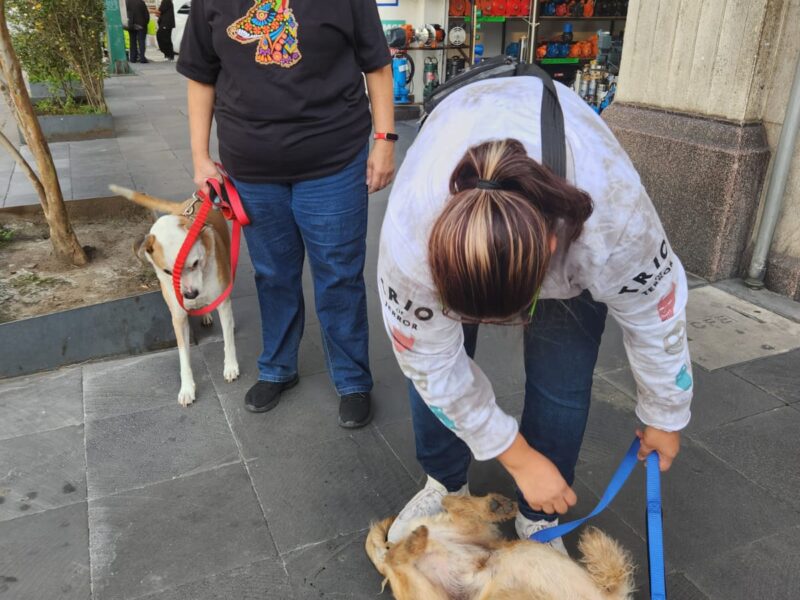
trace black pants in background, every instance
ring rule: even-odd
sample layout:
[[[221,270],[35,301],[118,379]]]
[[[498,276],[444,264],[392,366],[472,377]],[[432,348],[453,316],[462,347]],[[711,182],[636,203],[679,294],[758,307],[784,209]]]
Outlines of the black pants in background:
[[[147,30],[143,29],[130,31],[130,62],[147,62],[145,55]]]
[[[174,60],[175,54],[171,36],[172,34],[172,28],[159,28],[157,32],[157,43],[160,50],[168,60]]]

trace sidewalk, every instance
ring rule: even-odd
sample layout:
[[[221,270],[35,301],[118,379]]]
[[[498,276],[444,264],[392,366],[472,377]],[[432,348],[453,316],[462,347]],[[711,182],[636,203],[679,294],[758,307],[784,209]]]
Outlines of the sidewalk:
[[[191,354],[199,398],[188,410],[178,406],[178,358],[175,350],[66,368],[56,372],[0,382],[0,600],[236,600],[375,599],[381,590],[381,579],[364,554],[362,541],[371,521],[396,513],[424,481],[416,461],[405,384],[382,328],[375,280],[378,236],[388,193],[371,198],[366,274],[376,415],[371,426],[351,432],[336,426],[337,400],[326,372],[309,278],[304,281],[309,316],[300,352],[300,382],[271,413],[255,415],[243,410],[243,394],[256,378],[255,360],[260,350],[258,307],[249,267],[244,265],[234,303],[241,378],[230,385],[222,381],[222,337],[217,325],[203,332]],[[671,600],[793,600],[800,597],[800,340],[799,325],[725,293],[736,283],[710,286],[694,278],[690,314],[696,398],[679,459],[663,479],[666,556]],[[108,90],[118,129],[117,139],[65,144],[64,181],[71,181],[72,196],[105,195],[105,185],[112,181],[180,200],[192,189],[185,114],[185,86],[172,65],[137,65],[140,76],[111,80]],[[580,501],[570,516],[583,516],[594,506],[635,432],[635,383],[628,369],[619,328],[609,320],[596,373],[592,407],[575,486]],[[520,330],[482,326],[476,359],[494,383],[501,407],[515,415],[521,411],[524,380]],[[593,522],[629,548],[639,566],[637,598],[647,598],[643,468],[638,470],[612,506]],[[512,494],[511,478],[494,462],[472,464],[471,491]],[[410,124],[400,124],[403,154],[415,130]],[[791,316],[797,305],[777,301],[777,309]],[[4,201],[23,202],[24,190],[18,187]],[[566,544],[575,553],[575,537]]]

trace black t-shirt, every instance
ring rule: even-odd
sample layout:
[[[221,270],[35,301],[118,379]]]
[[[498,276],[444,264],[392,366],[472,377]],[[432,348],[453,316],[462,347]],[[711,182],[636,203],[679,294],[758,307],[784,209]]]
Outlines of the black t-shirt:
[[[248,182],[289,182],[328,176],[348,165],[369,141],[371,121],[363,74],[385,67],[391,59],[374,0],[194,0],[180,49],[177,70],[189,79],[216,86],[215,112],[221,161],[232,176]]]

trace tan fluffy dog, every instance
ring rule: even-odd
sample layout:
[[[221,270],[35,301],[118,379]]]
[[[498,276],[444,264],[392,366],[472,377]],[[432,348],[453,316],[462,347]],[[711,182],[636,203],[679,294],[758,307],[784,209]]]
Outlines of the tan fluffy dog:
[[[154,223],[148,235],[134,244],[134,251],[141,260],[150,263],[158,276],[163,297],[170,311],[179,351],[181,384],[178,399],[180,406],[189,406],[195,399],[195,385],[189,357],[189,327],[188,314],[178,303],[172,281],[172,269],[192,221],[193,209],[200,209],[193,198],[181,203],[156,198],[112,184],[110,190],[140,205],[165,214]],[[212,303],[227,287],[231,279],[230,259],[231,241],[226,221],[218,210],[211,210],[207,221],[186,259],[181,276],[181,290],[186,309],[199,309]],[[223,374],[225,381],[230,382],[240,376],[234,340],[234,320],[229,297],[217,307],[223,332],[224,348]],[[203,325],[211,325],[211,313],[203,315]]]
[[[580,542],[583,566],[544,544],[523,540],[507,541],[500,536],[496,523],[512,519],[516,513],[516,504],[501,496],[493,494],[485,497],[467,497],[447,496],[443,502],[445,511],[432,517],[422,518],[412,525],[412,533],[395,545],[385,541],[393,517],[373,525],[367,537],[366,551],[376,568],[389,581],[396,600],[625,600],[631,596],[633,566],[629,555],[615,541],[593,528],[584,533]]]

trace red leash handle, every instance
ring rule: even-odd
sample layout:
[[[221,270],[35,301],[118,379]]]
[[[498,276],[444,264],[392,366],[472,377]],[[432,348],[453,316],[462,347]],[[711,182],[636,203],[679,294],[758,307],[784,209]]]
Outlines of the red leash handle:
[[[197,198],[201,201],[200,207],[180,249],[173,268],[172,277],[173,288],[179,305],[190,315],[197,316],[206,314],[214,310],[229,297],[234,285],[239,254],[241,226],[249,225],[250,221],[245,211],[238,193],[221,164],[216,163],[223,181],[211,177],[206,181],[211,193],[201,190],[196,193]],[[231,254],[231,276],[230,283],[220,296],[207,306],[199,309],[185,309],[181,286],[181,276],[187,257],[198,238],[202,229],[205,225],[210,211],[215,207],[219,209],[225,218],[233,222],[233,228]]]

